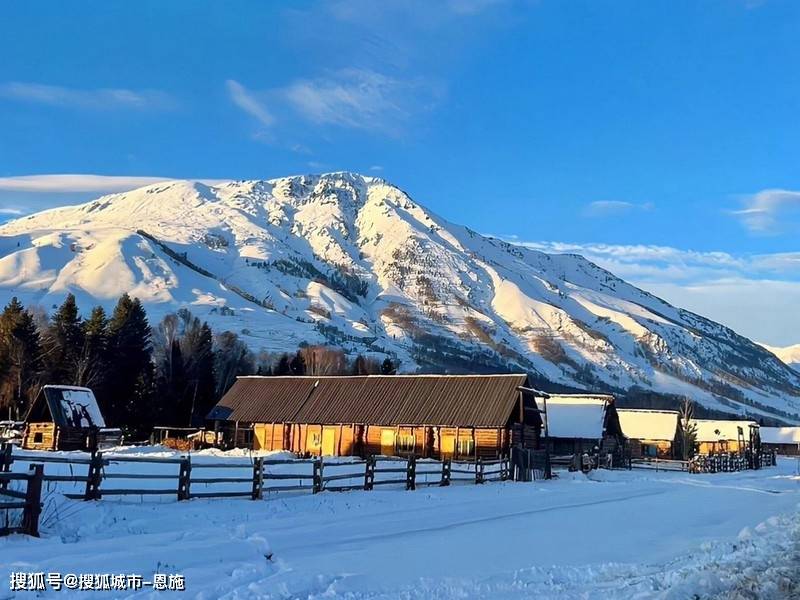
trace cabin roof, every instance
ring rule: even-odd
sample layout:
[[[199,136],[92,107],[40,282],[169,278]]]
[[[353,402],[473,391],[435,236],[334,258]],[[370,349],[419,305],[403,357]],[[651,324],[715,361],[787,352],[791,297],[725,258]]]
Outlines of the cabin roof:
[[[92,390],[84,387],[57,385],[45,385],[36,400],[30,408],[26,421],[30,421],[34,414],[42,415],[42,409],[46,407],[53,422],[60,427],[79,428],[87,428],[92,427],[105,428],[105,422]]]
[[[800,427],[760,427],[760,436],[762,442],[773,444],[800,444]]]
[[[387,425],[425,425],[479,427],[505,427],[518,408],[519,386],[526,386],[528,379],[526,374],[500,374],[496,375],[409,375],[240,377],[206,418],[247,422],[344,423]],[[525,403],[528,408],[536,408],[532,400]]]
[[[661,441],[674,441],[677,430],[679,414],[675,411],[663,410],[631,409],[617,409],[622,431],[625,436],[631,439]]]
[[[755,421],[741,420],[710,420],[696,419],[691,421],[696,427],[696,442],[737,441],[740,427],[745,440],[749,440],[750,433],[749,428],[752,426],[759,427]]]
[[[603,437],[604,427],[607,407],[613,403],[613,396],[597,394],[580,395],[576,394],[568,395],[551,395],[546,401],[547,435],[552,438],[599,439]]]

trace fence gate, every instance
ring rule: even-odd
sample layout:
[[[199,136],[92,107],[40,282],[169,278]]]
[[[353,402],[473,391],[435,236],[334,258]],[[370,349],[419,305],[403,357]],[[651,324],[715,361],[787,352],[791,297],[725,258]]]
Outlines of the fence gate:
[[[513,480],[518,481],[534,481],[538,479],[550,479],[552,474],[549,453],[547,450],[535,450],[513,447],[511,450],[511,468]]]

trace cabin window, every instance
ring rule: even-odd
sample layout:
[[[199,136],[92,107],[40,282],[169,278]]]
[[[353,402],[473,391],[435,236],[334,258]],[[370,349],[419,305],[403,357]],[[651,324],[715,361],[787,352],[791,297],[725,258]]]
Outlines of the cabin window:
[[[43,433],[41,432],[36,432],[35,434],[34,432],[34,437],[33,441],[38,444],[43,442]]]
[[[415,436],[408,434],[402,434],[396,437],[396,448],[397,452],[406,453],[413,453],[415,448]]]
[[[458,454],[461,456],[473,456],[475,448],[474,440],[470,438],[470,439],[463,438],[458,440]]]

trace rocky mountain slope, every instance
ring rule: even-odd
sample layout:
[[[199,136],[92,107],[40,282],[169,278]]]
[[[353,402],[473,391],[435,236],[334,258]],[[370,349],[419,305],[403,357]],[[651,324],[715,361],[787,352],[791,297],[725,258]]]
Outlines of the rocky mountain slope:
[[[0,301],[15,295],[49,309],[71,291],[85,308],[96,302],[111,305],[123,291],[142,298],[153,320],[184,305],[215,328],[236,331],[256,350],[289,351],[302,342],[337,344],[349,351],[393,354],[406,370],[493,371],[507,366],[528,371],[541,380],[573,387],[616,391],[637,390],[690,396],[709,408],[796,420],[800,411],[800,376],[768,351],[723,326],[674,306],[630,285],[578,255],[549,255],[490,238],[437,217],[385,180],[344,173],[232,182],[211,187],[188,181],[169,182],[21,218],[0,227]]]

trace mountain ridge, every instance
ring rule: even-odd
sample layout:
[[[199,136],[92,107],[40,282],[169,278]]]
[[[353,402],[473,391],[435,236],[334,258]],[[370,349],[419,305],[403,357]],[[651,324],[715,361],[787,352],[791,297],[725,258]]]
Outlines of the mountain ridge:
[[[405,369],[452,370],[520,368],[556,385],[617,391],[641,390],[691,397],[710,409],[796,421],[800,412],[800,376],[760,346],[709,319],[675,307],[627,283],[579,255],[543,253],[480,234],[437,216],[384,179],[341,172],[209,185],[177,179],[20,218],[0,226],[0,300],[15,295],[48,308],[72,291],[82,303],[109,303],[124,290],[141,298],[153,318],[185,306],[216,329],[236,330],[255,350],[289,350],[304,342],[337,344],[349,351],[393,354]]]

